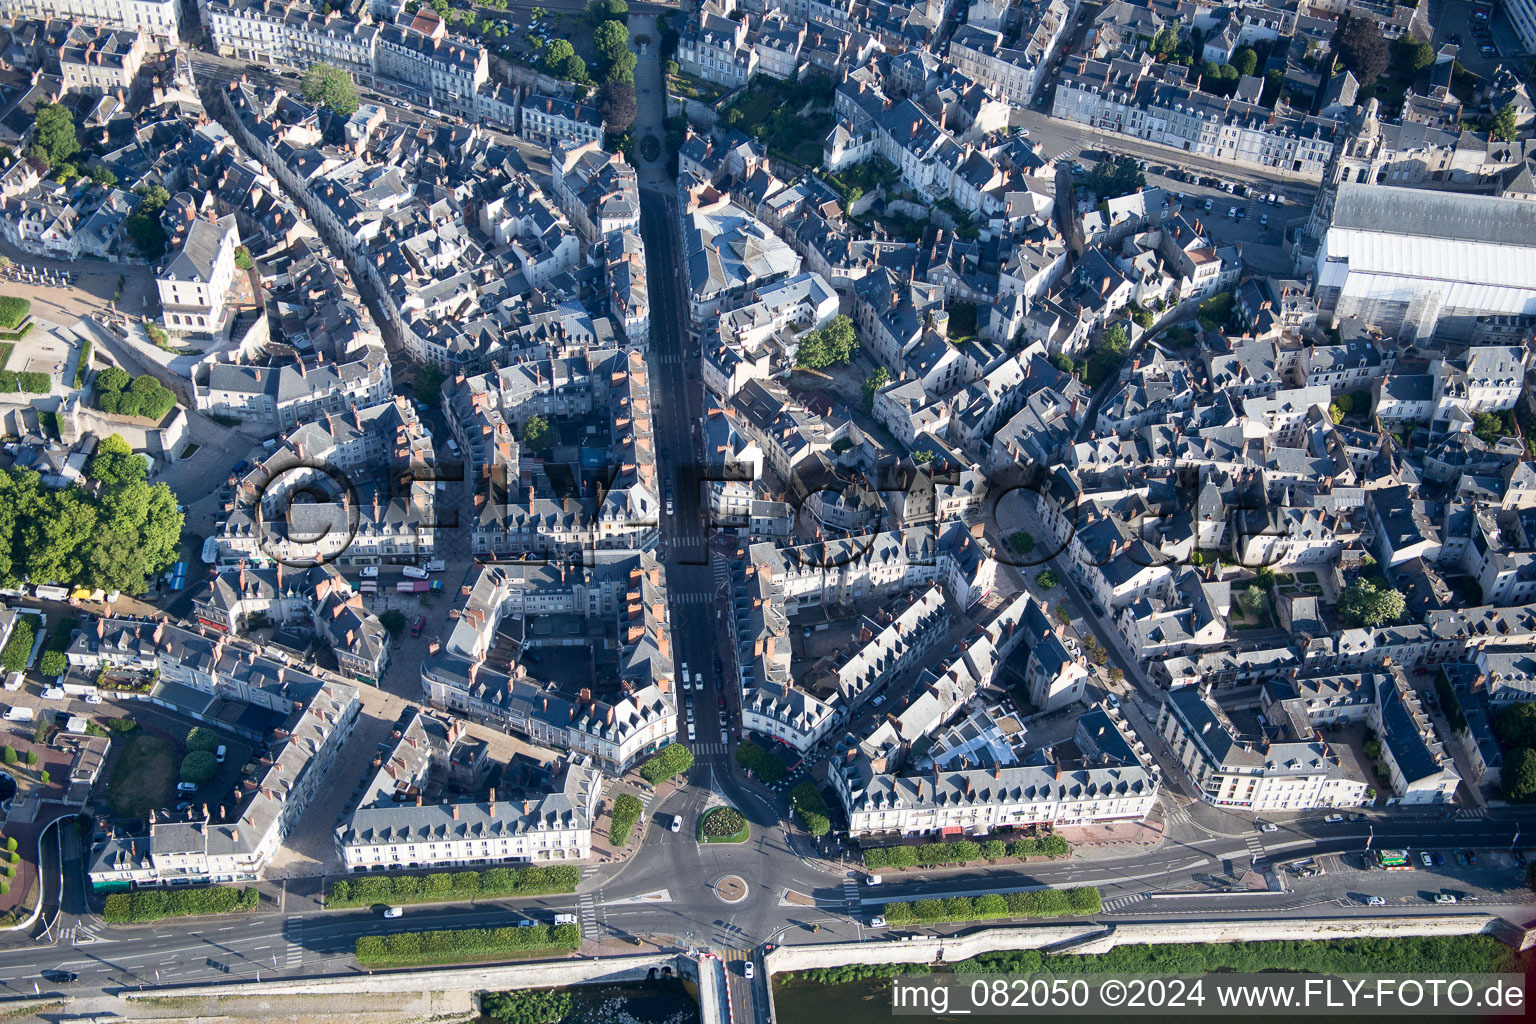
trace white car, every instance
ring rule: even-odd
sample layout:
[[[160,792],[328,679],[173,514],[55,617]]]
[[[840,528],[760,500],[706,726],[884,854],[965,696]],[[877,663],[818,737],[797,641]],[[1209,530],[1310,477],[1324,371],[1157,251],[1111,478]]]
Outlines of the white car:
[[[670,831],[674,833],[680,833],[683,823],[683,819],[681,815],[674,815],[670,825]]]
[[[100,705],[103,703],[103,699],[99,694],[86,694],[83,699],[86,704],[93,705]]]
[[[380,575],[380,570],[378,566],[366,566],[361,569],[360,574],[362,578],[376,578]]]
[[[1345,820],[1344,816],[1340,814],[1330,814],[1325,817],[1324,822],[1330,824],[1334,824],[1343,823]]]
[[[873,874],[868,877],[866,884],[869,886],[878,886],[882,884],[883,880],[882,876],[878,874]]]
[[[753,962],[748,961],[743,964],[743,973],[745,978],[751,980],[754,976],[755,971]]]
[[[870,924],[873,928],[885,927],[887,923],[885,917],[880,915],[872,917]]]
[[[384,911],[383,918],[390,919],[399,918],[403,916],[403,908],[396,906],[390,906]]]
[[[1377,895],[1373,895],[1368,898],[1367,903],[1370,906],[1385,906],[1387,902],[1385,898]]]

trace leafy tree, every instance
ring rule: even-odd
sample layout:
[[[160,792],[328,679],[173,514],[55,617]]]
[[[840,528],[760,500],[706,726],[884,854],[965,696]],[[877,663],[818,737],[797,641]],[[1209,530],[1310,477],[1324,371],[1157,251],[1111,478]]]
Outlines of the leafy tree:
[[[397,636],[402,632],[406,624],[406,617],[400,610],[390,608],[378,615],[380,622],[392,637]]]
[[[24,761],[27,766],[35,766],[39,760],[39,756],[34,749],[28,749],[24,756]]]
[[[1267,605],[1267,597],[1265,591],[1257,586],[1250,586],[1242,592],[1239,598],[1239,602],[1246,615],[1250,617],[1260,617]]]
[[[216,756],[212,751],[198,750],[190,753],[183,758],[180,768],[180,777],[184,782],[203,783],[212,779],[218,770]]]
[[[1043,589],[1048,591],[1053,589],[1059,585],[1059,578],[1053,570],[1049,569],[1044,569],[1036,575],[1036,582]]]
[[[523,443],[529,448],[535,450],[543,450],[552,446],[554,442],[554,434],[546,419],[540,415],[533,415],[524,426]]]
[[[1435,56],[1435,49],[1429,42],[1418,39],[1410,35],[1405,35],[1392,44],[1392,62],[1411,76],[1433,63]]]
[[[1529,802],[1536,798],[1536,750],[1529,748],[1520,748],[1507,755],[1501,771],[1501,780],[1505,798],[1513,802]]]
[[[30,155],[51,167],[63,163],[80,151],[80,147],[73,118],[68,108],[59,104],[41,102],[35,108]]]
[[[326,107],[342,117],[349,117],[358,109],[359,101],[350,73],[344,69],[327,63],[316,63],[309,67],[301,81],[300,90],[305,99],[312,103]]]
[[[41,653],[38,664],[40,673],[46,676],[57,676],[65,674],[68,669],[67,658],[62,651],[46,650]]]
[[[1087,178],[1084,186],[1105,200],[1116,198],[1133,193],[1145,185],[1145,177],[1134,160],[1126,156],[1098,161]]]
[[[1036,546],[1036,540],[1030,533],[1021,530],[1013,532],[1009,538],[1010,547],[1019,555],[1029,555]]]
[[[797,356],[797,365],[811,369],[818,369],[849,362],[859,350],[859,344],[851,319],[845,315],[837,315],[824,327],[807,332],[800,338]]]
[[[241,245],[236,248],[234,255],[234,262],[237,268],[244,271],[251,271],[254,267],[254,263],[249,248],[244,245]]]
[[[1278,69],[1271,69],[1265,73],[1264,86],[1260,98],[1261,105],[1273,108],[1276,104],[1282,92],[1284,81],[1284,72]]]
[[[418,371],[413,382],[413,391],[417,400],[431,406],[435,406],[441,401],[441,387],[444,381],[444,374],[435,365],[427,364]]]
[[[1076,374],[1076,367],[1072,359],[1065,352],[1058,352],[1053,354],[1049,357],[1049,361],[1055,368],[1064,373],[1071,374]]]
[[[87,475],[106,486],[146,480],[147,469],[143,457],[135,453],[124,439],[118,434],[113,434],[100,441],[86,467]]]
[[[6,744],[0,752],[0,759],[7,765],[16,765],[19,760],[18,754],[12,746]]]
[[[609,66],[624,56],[634,57],[629,45],[629,33],[624,23],[616,20],[608,20],[600,22],[593,32],[592,40],[594,48],[601,59]]]
[[[1372,627],[1397,620],[1403,615],[1405,608],[1405,598],[1400,592],[1370,580],[1356,580],[1346,587],[1340,598],[1339,611],[1353,625]]]
[[[37,506],[38,513],[20,525],[20,546],[25,552],[25,575],[33,581],[57,581],[66,583],[78,580],[85,574],[84,552],[97,527],[99,518],[97,508],[85,492],[77,488],[68,488],[41,496]]]
[[[586,63],[576,54],[570,42],[562,39],[554,39],[546,46],[541,59],[544,70],[554,76],[576,81],[587,81]],[[579,65],[579,78],[576,74]]]
[[[626,0],[589,0],[587,7],[587,13],[590,20],[594,23],[600,23],[611,20],[623,20],[627,18],[629,11]]]
[[[633,84],[620,81],[607,81],[599,89],[597,95],[597,105],[610,133],[621,134],[629,130],[633,123],[637,114],[637,105]]]
[[[1475,436],[1489,444],[1494,444],[1502,437],[1511,433],[1504,420],[1500,415],[1490,412],[1476,412],[1474,416],[1474,422],[1473,431]]]
[[[1257,52],[1250,46],[1245,45],[1239,47],[1234,51],[1231,63],[1240,76],[1253,76],[1257,70],[1258,64]]]
[[[214,752],[220,744],[219,736],[210,729],[202,726],[195,726],[189,730],[185,738],[185,745],[189,751],[203,751]]]
[[[1494,113],[1489,125],[1490,134],[1506,142],[1514,142],[1518,133],[1514,103],[1510,101],[1505,103]]]
[[[172,197],[166,189],[158,185],[140,185],[134,192],[142,198],[135,212],[125,221],[125,227],[142,255],[151,259],[159,257],[164,252],[168,239],[158,217]]]
[[[1346,68],[1353,72],[1363,90],[1369,90],[1388,66],[1390,57],[1389,46],[1382,36],[1376,22],[1369,18],[1352,18],[1347,15],[1341,16],[1341,24],[1334,41],[1334,45]]]
[[[891,376],[888,370],[883,366],[878,366],[865,380],[863,386],[863,403],[866,413],[872,412],[874,398],[877,392],[890,382]]]
[[[1524,747],[1536,748],[1536,704],[1517,702],[1513,706],[1501,709],[1494,715],[1493,724],[1494,732],[1504,749],[1509,750]]]
[[[31,306],[31,301],[21,296],[0,296],[0,326],[9,331],[16,331],[30,314]]]

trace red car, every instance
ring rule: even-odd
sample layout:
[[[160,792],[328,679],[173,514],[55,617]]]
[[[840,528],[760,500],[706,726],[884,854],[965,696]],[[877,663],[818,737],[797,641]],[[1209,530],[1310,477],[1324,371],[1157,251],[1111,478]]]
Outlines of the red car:
[[[418,615],[413,622],[411,626],[411,633],[412,637],[420,637],[426,623],[425,615]]]

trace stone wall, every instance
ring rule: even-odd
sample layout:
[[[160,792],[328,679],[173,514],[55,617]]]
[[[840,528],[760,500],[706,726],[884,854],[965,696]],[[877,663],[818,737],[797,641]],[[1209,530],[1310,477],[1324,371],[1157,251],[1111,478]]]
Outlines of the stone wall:
[[[1104,953],[1119,945],[1167,943],[1223,943],[1241,941],[1319,940],[1351,938],[1490,934],[1520,949],[1532,944],[1524,929],[1511,929],[1508,923],[1486,914],[1355,918],[1314,918],[1118,924],[1107,928],[1094,923],[988,928],[960,937],[922,937],[907,941],[808,945],[776,948],[764,957],[767,974],[860,963],[870,964],[954,962],[990,952],[1071,946],[1071,953]]]
[[[592,982],[616,983],[645,979],[651,968],[669,967],[677,971],[683,958],[673,953],[634,956],[574,959],[523,964],[406,970],[313,979],[209,986],[168,987],[121,993],[125,999],[260,995],[316,995],[323,996],[522,989],[561,986]],[[691,977],[696,969],[690,962],[688,973]]]

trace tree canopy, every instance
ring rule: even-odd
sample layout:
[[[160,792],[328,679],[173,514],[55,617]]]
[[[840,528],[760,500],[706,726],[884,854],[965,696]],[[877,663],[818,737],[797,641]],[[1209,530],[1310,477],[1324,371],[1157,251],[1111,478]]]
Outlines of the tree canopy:
[[[1390,49],[1373,19],[1363,17],[1346,19],[1335,39],[1335,46],[1346,68],[1353,72],[1363,90],[1369,90],[1388,66],[1390,59]]]
[[[810,331],[800,338],[796,364],[811,369],[818,369],[849,362],[859,350],[859,344],[851,319],[845,315],[837,315],[825,327]]]
[[[1520,748],[1506,756],[1501,772],[1501,780],[1505,798],[1513,802],[1528,802],[1536,798],[1536,750],[1529,748]]]
[[[1340,596],[1339,611],[1352,625],[1372,627],[1397,620],[1403,615],[1405,608],[1405,597],[1399,592],[1373,580],[1356,580],[1348,585]]]
[[[102,472],[97,496],[80,486],[54,490],[41,487],[39,474],[27,469],[0,471],[0,580],[9,587],[28,579],[35,583],[75,583],[133,594],[144,593],[148,579],[176,561],[184,516],[177,511],[175,496],[165,484],[149,485],[144,478],[142,459],[122,451],[127,446],[114,436],[101,444],[106,449],[88,462],[87,473]]]
[[[525,423],[523,437],[524,444],[531,449],[540,450],[550,447],[554,441],[554,434],[546,419],[540,415],[534,415]]]
[[[612,134],[621,134],[631,128],[637,114],[637,106],[633,84],[617,81],[608,81],[599,90],[597,96],[597,104],[606,124],[606,130]]]
[[[1514,103],[1510,101],[1503,104],[1493,115],[1489,124],[1490,133],[1502,141],[1509,142],[1514,142],[1518,134],[1518,128]]]
[[[587,14],[593,23],[599,23],[610,20],[623,20],[627,18],[629,11],[626,0],[589,0],[587,7]]]
[[[1145,185],[1145,178],[1135,161],[1127,157],[1098,161],[1086,179],[1086,186],[1104,200],[1116,198],[1133,193]]]
[[[323,63],[311,64],[305,73],[300,86],[301,93],[308,101],[328,108],[343,117],[349,117],[358,109],[359,101],[350,73],[334,65]]]
[[[68,108],[59,104],[44,102],[35,107],[32,143],[29,154],[51,167],[63,163],[80,151],[80,147],[73,118]]]

